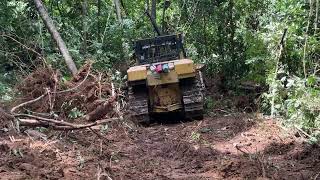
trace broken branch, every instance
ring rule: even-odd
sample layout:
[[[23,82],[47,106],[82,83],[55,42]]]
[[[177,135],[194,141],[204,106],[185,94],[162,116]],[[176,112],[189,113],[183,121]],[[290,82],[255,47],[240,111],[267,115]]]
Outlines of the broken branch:
[[[30,115],[32,117],[37,118],[39,119],[19,119],[19,121],[20,125],[25,126],[33,126],[31,127],[40,126],[51,126],[53,129],[58,130],[72,130],[88,128],[94,126],[100,125],[112,122],[121,119],[119,118],[112,118],[99,120],[95,122],[87,124],[78,124],[68,123],[63,121],[59,121],[52,119],[43,118]]]
[[[44,97],[50,93],[50,90],[47,89],[47,92],[44,94],[35,99],[22,103],[17,106],[13,107],[10,112],[12,113],[17,109],[24,106],[35,102],[40,100]]]

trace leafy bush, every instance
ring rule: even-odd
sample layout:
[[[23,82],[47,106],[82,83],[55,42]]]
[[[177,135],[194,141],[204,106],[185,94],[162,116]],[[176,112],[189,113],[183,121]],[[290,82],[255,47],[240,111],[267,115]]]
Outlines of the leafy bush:
[[[319,138],[320,132],[320,88],[317,83],[318,83],[315,77],[311,76],[305,80],[304,78],[300,78],[296,76],[285,76],[275,82],[270,88],[272,89],[273,93],[268,94],[267,93],[265,97],[271,102],[272,96],[275,96],[274,103],[274,115],[278,115],[284,117],[283,123],[288,126],[295,127],[303,130],[314,138]]]

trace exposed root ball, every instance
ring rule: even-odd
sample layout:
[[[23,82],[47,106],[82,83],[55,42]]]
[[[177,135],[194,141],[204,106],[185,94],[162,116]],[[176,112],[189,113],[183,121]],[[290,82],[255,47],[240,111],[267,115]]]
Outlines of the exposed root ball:
[[[46,114],[50,116],[53,113],[61,119],[69,119],[71,111],[79,113],[70,118],[83,118],[85,114],[89,114],[95,118],[94,112],[98,106],[109,106],[111,107],[104,107],[109,111],[102,114],[101,113],[96,117],[103,118],[113,113],[113,105],[116,97],[111,97],[111,78],[104,74],[99,72],[93,72],[91,68],[93,63],[88,62],[79,70],[78,74],[69,81],[63,82],[59,71],[48,68],[40,67],[22,80],[21,84],[17,85],[16,88],[21,94],[20,98],[14,103],[16,105],[35,99],[45,94],[47,95],[36,102],[28,104],[25,106],[20,108],[19,111],[26,113],[26,110],[36,113]]]
[[[46,68],[40,67],[26,77],[22,80],[21,84],[18,84],[16,87],[17,90],[22,93],[23,97],[27,99],[36,98],[42,95],[46,90],[46,88],[53,89],[59,83],[58,80],[61,76],[58,77],[58,72],[53,70],[52,68]]]

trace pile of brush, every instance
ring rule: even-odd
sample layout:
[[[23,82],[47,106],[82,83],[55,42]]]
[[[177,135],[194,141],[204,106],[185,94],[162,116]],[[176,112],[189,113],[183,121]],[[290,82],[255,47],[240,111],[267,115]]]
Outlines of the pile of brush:
[[[19,96],[14,103],[14,107],[11,108],[10,112],[2,112],[0,116],[4,118],[16,119],[21,126],[38,126],[51,127],[54,129],[63,130],[80,129],[116,120],[122,118],[121,110],[122,105],[118,103],[119,96],[123,96],[121,90],[115,87],[111,80],[110,74],[92,71],[92,62],[87,62],[70,81],[66,81],[58,71],[48,67],[39,68],[24,78],[22,82],[16,86]]]

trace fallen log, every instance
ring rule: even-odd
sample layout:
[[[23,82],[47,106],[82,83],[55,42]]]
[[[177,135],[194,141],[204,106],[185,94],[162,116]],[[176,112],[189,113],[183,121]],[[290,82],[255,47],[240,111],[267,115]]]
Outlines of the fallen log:
[[[81,124],[77,126],[79,127],[75,127],[61,126],[53,126],[53,129],[56,130],[77,130],[81,129],[88,128],[95,126],[101,125],[113,122],[121,119],[119,118],[108,118],[110,119],[105,119],[99,120],[93,123],[85,124]]]
[[[18,119],[20,126],[37,127],[51,127],[55,130],[74,130],[88,128],[94,126],[105,124],[116,121],[116,120],[120,120],[120,118],[113,118],[98,120],[92,123],[84,124],[75,124],[62,121],[58,121],[56,120],[39,117],[28,115],[29,117],[33,117],[36,119]],[[22,116],[21,114],[18,116]]]
[[[39,116],[37,116],[26,114],[14,114],[15,117],[25,117],[32,118],[39,121],[43,121],[56,124],[68,126],[73,127],[77,127],[77,125],[67,122],[63,121],[59,121],[59,120],[44,118]]]
[[[35,127],[40,126],[49,126],[49,123],[41,122],[37,120],[33,119],[18,119],[20,127],[21,126]]]

